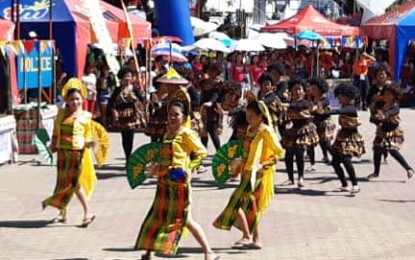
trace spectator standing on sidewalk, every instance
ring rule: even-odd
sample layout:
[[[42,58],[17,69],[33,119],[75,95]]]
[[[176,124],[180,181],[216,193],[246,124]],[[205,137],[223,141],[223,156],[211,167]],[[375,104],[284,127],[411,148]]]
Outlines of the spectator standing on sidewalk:
[[[360,57],[355,61],[353,66],[354,78],[354,84],[358,89],[360,93],[359,94],[356,105],[359,107],[363,110],[367,110],[366,98],[367,92],[369,88],[369,79],[368,77],[369,67],[375,60],[375,58],[369,55],[365,52],[364,52],[358,56]]]

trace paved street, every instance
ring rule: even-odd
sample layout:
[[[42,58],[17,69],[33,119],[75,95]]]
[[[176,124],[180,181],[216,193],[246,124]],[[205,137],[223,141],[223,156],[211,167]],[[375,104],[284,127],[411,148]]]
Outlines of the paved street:
[[[317,172],[306,173],[306,187],[301,190],[279,186],[287,179],[284,162],[279,163],[275,179],[276,196],[270,208],[263,217],[260,227],[263,250],[231,250],[231,244],[240,238],[240,233],[234,229],[229,232],[216,229],[210,224],[226,205],[235,183],[230,183],[224,188],[220,189],[215,185],[211,172],[195,175],[193,179],[193,216],[205,230],[213,248],[222,259],[256,259],[309,260],[356,259],[360,260],[379,259],[415,259],[415,178],[407,181],[406,172],[389,155],[389,165],[382,165],[380,178],[369,182],[364,178],[373,171],[371,147],[375,128],[368,123],[368,112],[361,112],[363,123],[361,130],[366,139],[367,153],[355,165],[362,191],[354,197],[347,194],[338,194],[331,191],[340,185],[332,168],[320,162],[321,156],[320,149],[316,149]],[[55,184],[56,172],[54,167],[40,166],[31,159],[41,160],[38,155],[21,155],[19,164],[0,166],[0,259],[139,259],[142,253],[132,249],[141,224],[152,202],[155,190],[155,181],[151,180],[134,190],[130,189],[125,174],[123,155],[119,133],[111,133],[111,155],[107,166],[97,170],[98,180],[91,204],[98,218],[86,229],[77,228],[82,219],[82,207],[75,197],[70,205],[67,224],[55,224],[46,226],[46,222],[58,214],[54,208],[41,209],[41,201],[52,193]],[[415,165],[415,110],[405,109],[401,112],[406,139],[401,152],[411,165]],[[202,250],[191,235],[181,241],[178,255],[173,258],[194,259],[203,259]],[[136,134],[135,147],[150,141],[142,134]],[[226,140],[231,133],[226,130],[221,140]],[[214,150],[209,147],[210,155]]]

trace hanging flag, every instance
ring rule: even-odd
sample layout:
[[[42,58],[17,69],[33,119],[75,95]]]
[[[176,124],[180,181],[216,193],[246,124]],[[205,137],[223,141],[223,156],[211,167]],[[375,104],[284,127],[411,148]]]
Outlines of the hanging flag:
[[[129,37],[131,40],[133,55],[135,66],[136,71],[139,71],[139,65],[135,49],[134,38],[132,26],[132,23],[128,13],[127,9],[123,0],[120,0],[122,8],[124,12],[125,20],[126,20],[129,33]]]
[[[98,0],[90,0],[82,2],[88,11],[88,14],[92,29],[95,34],[98,43],[102,48],[104,52],[107,63],[111,70],[114,74],[118,73],[120,67],[119,63],[117,59],[113,54],[113,46],[111,37],[106,24],[102,9]]]
[[[144,39],[143,42],[144,49],[149,50],[153,48],[154,44],[152,39],[150,38],[146,39]]]

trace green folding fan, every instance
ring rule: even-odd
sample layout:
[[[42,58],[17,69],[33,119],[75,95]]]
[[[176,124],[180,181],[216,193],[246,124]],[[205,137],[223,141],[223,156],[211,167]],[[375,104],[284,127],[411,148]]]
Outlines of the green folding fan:
[[[219,148],[215,155],[213,159],[212,166],[212,172],[217,183],[222,184],[224,183],[231,177],[230,166],[233,161],[242,157],[244,149],[243,146],[243,142],[239,140],[235,140],[227,143]]]
[[[134,189],[146,180],[146,167],[148,164],[158,162],[160,158],[161,143],[150,143],[142,146],[138,148],[131,154],[127,163],[127,177],[131,188]]]

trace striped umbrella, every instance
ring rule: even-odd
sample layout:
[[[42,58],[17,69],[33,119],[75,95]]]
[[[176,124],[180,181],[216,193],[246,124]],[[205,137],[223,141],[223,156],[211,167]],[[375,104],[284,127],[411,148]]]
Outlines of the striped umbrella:
[[[183,55],[181,47],[177,44],[173,43],[161,43],[163,44],[158,44],[154,46],[154,47],[151,51],[151,57],[156,58],[154,57],[161,56],[165,57],[167,58],[174,62],[181,62],[183,63],[188,61],[186,57]]]

